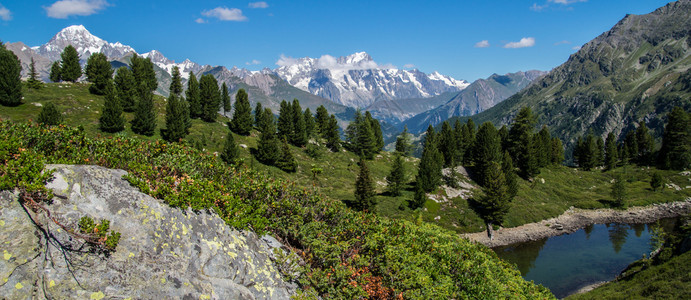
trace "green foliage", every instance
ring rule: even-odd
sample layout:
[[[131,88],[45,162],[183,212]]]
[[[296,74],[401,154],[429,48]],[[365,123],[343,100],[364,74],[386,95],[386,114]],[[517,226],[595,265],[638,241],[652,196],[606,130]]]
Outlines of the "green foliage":
[[[654,172],[651,178],[650,185],[653,190],[653,191],[657,191],[661,186],[662,188],[662,177],[658,172]]]
[[[201,117],[202,120],[206,122],[215,122],[217,118],[218,112],[220,105],[221,97],[220,92],[216,78],[210,74],[204,74],[201,78],[199,83],[200,87]],[[249,106],[249,102],[247,102],[247,108],[246,113],[250,114],[251,110]],[[251,129],[251,117],[249,117],[249,123]]]
[[[263,112],[263,110],[261,102],[257,102],[254,111],[254,125],[258,128],[262,128],[261,123]]]
[[[201,117],[202,113],[202,106],[200,92],[199,84],[194,73],[190,71],[188,82],[188,87],[186,93],[186,98],[189,103],[190,118],[197,118]]]
[[[108,61],[106,56],[102,53],[98,52],[93,54],[88,58],[85,70],[85,75],[87,76],[87,80],[93,84],[89,88],[89,90],[92,94],[103,95],[105,94],[106,85],[113,79],[113,71],[111,65]]]
[[[406,126],[405,124],[403,132],[397,137],[395,147],[395,151],[405,156],[409,156],[411,153],[410,135],[408,132],[407,124]]]
[[[597,139],[591,131],[584,139],[579,137],[575,146],[573,155],[575,160],[582,169],[588,171],[598,166],[599,166],[599,156],[602,151],[598,147]]]
[[[617,166],[618,158],[618,150],[616,140],[616,138],[611,131],[607,136],[605,144],[605,166],[607,170],[612,170]]]
[[[532,133],[536,122],[536,118],[529,107],[523,107],[515,117],[509,131],[509,150],[521,173],[524,178],[529,178],[539,173],[538,165],[538,160],[533,140]]]
[[[151,92],[155,91],[158,87],[158,83],[154,69],[153,64],[150,58],[145,59],[135,53],[130,60],[130,67],[136,83],[136,85],[140,85],[143,83],[147,90]]]
[[[402,155],[398,154],[395,158],[389,175],[386,178],[387,183],[388,187],[388,192],[393,196],[400,196],[404,185],[406,180],[405,177],[405,172]]]
[[[51,126],[58,125],[62,123],[62,116],[53,103],[50,102],[43,106],[39,115],[38,114],[37,122],[42,125]]]
[[[257,145],[257,153],[256,157],[258,161],[268,165],[274,165],[278,158],[279,153],[278,140],[276,133],[276,127],[273,114],[269,108],[265,108],[263,115],[264,120],[261,129],[260,127],[261,134]]]
[[[98,225],[90,216],[83,216],[78,223],[79,230],[88,237],[86,241],[90,244],[99,248],[107,252],[114,251],[118,244],[122,233],[110,230],[110,221],[104,218]]]
[[[305,135],[308,141],[311,137],[313,137],[315,133],[315,126],[316,126],[314,117],[311,112],[310,108],[306,108],[303,114],[303,118],[305,125]]]
[[[183,88],[181,80],[181,75],[178,66],[173,66],[172,70],[172,74],[171,83],[169,87],[169,89],[170,93],[175,95],[177,96],[181,96],[183,91]]]
[[[222,83],[221,92],[221,102],[223,107],[223,111],[224,115],[231,110],[230,96],[229,93],[228,88],[225,82]],[[250,128],[251,126],[251,121],[250,122]],[[250,109],[250,114],[251,112],[251,107]],[[251,120],[251,116],[250,119]]]
[[[294,99],[292,103],[292,131],[289,136],[291,144],[300,147],[304,146],[307,142],[306,126],[302,109],[298,100]]]
[[[379,153],[383,149],[385,145],[384,143],[383,136],[380,123],[377,119],[373,118],[370,112],[366,111],[365,115],[366,119],[370,124],[374,137],[375,145],[372,151],[375,153]]]
[[[420,189],[425,192],[430,192],[437,188],[441,183],[442,176],[441,172],[443,164],[443,155],[438,151],[437,146],[436,135],[433,127],[429,125],[425,138],[424,146],[422,156],[420,160],[416,181]]]
[[[364,159],[361,158],[359,162],[359,173],[355,182],[355,190],[354,188],[355,200],[354,207],[361,211],[371,211],[376,204],[375,198],[374,183],[370,174],[370,172]]]
[[[519,187],[518,184],[518,180],[512,160],[510,155],[506,150],[502,157],[502,163],[501,167],[505,178],[508,198],[510,202],[517,195]]]
[[[669,114],[663,137],[662,146],[659,152],[658,163],[661,167],[668,169],[682,170],[691,168],[691,116],[680,107],[675,107]]]
[[[279,138],[289,138],[293,131],[293,120],[292,107],[290,103],[284,100],[280,104],[278,120],[277,121],[277,126],[278,134]]]
[[[15,54],[11,51],[6,49],[4,45],[0,45],[0,104],[4,106],[15,106],[20,105],[22,100],[21,65],[19,60]]]
[[[637,160],[639,165],[651,165],[653,161],[654,142],[653,138],[648,129],[645,122],[640,122],[639,126],[636,131],[636,137],[638,148]]]
[[[177,94],[171,93],[166,105],[166,114],[165,118],[166,128],[161,130],[161,137],[168,142],[177,142],[184,138],[187,134],[185,119],[185,115],[184,100],[180,98]]]
[[[238,147],[235,142],[233,135],[230,131],[226,137],[223,150],[220,155],[221,160],[222,160],[228,164],[235,164],[238,159],[239,153]]]
[[[61,62],[60,79],[64,81],[76,82],[80,78],[82,74],[82,70],[79,61],[79,56],[77,50],[71,45],[67,45],[61,54]]]
[[[60,61],[56,61],[52,63],[49,75],[49,79],[53,82],[60,82],[61,80],[61,73],[60,75],[61,70],[61,66]]]
[[[136,104],[136,108],[134,113],[134,117],[131,123],[133,132],[139,134],[147,136],[151,136],[155,133],[156,123],[156,116],[154,110],[153,95],[147,86],[146,82],[140,81],[139,87],[137,91],[138,93],[138,100]]]
[[[289,173],[293,173],[297,171],[297,162],[291,152],[286,138],[284,136],[281,147],[281,151],[276,162],[276,166],[282,170]]]
[[[99,118],[99,129],[105,132],[113,133],[121,131],[125,129],[125,119],[123,116],[123,111],[120,100],[117,97],[115,89],[112,80],[109,80],[106,84],[104,91],[105,95],[104,100],[104,105]]]
[[[35,61],[33,57],[31,57],[30,69],[29,73],[29,77],[27,81],[27,87],[28,87],[32,89],[39,89],[43,87],[43,83],[39,78],[38,72],[36,70],[35,65]]]
[[[551,162],[553,165],[557,165],[561,164],[564,160],[564,148],[562,144],[562,141],[557,137],[553,137],[552,139],[551,158]]]
[[[323,134],[326,141],[326,145],[331,151],[336,152],[340,150],[341,143],[339,129],[337,121],[335,115],[332,114],[329,119],[327,127],[323,130]]]
[[[117,92],[117,96],[121,104],[123,111],[128,112],[132,112],[135,110],[137,101],[138,94],[137,89],[137,85],[134,77],[132,73],[128,67],[120,67],[117,71],[114,81]]]
[[[474,160],[474,168],[476,175],[476,181],[482,186],[486,185],[485,180],[487,177],[487,172],[493,162],[500,162],[502,158],[502,153],[500,140],[496,128],[490,122],[485,122],[480,127],[477,133],[474,150],[475,157]]]
[[[485,221],[490,224],[501,224],[510,207],[511,198],[507,189],[505,177],[500,165],[496,162],[490,162],[486,171],[484,180],[485,184],[482,189],[483,195],[477,200],[481,207],[480,214]]]
[[[442,125],[441,131],[439,135],[438,147],[440,152],[444,158],[444,167],[454,167],[456,163],[455,159],[458,157],[457,150],[458,152],[456,137],[448,121],[444,121]]]
[[[319,133],[324,137],[324,135],[328,127],[329,118],[329,114],[326,108],[322,105],[320,105],[317,109],[315,119],[316,127]]]
[[[367,116],[363,116],[360,110],[356,110],[355,119],[349,124],[346,130],[346,138],[345,143],[347,150],[352,152],[369,160],[373,159],[375,154],[379,152],[372,125],[371,114],[368,120]]]
[[[621,174],[617,174],[614,178],[614,182],[612,183],[611,192],[611,196],[614,200],[615,205],[620,208],[626,208],[626,201],[625,203],[626,196],[626,183]]]

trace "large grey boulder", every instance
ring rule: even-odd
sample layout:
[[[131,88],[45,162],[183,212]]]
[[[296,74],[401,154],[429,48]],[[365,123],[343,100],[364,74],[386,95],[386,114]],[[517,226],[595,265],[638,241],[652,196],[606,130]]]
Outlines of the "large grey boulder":
[[[47,185],[56,195],[52,204],[46,206],[58,221],[70,228],[78,228],[77,222],[85,214],[95,219],[110,219],[112,229],[123,234],[115,252],[108,255],[91,252],[80,240],[73,238],[42,214],[24,209],[18,201],[18,194],[6,191],[0,193],[0,251],[4,255],[0,261],[0,294],[2,298],[17,299],[37,298],[63,299],[287,299],[295,290],[295,286],[285,282],[270,259],[272,248],[281,246],[274,239],[261,239],[251,232],[233,230],[215,214],[203,212],[199,213],[172,208],[130,186],[122,177],[127,172],[94,166],[52,165],[56,178]],[[271,240],[270,246],[263,240]]]

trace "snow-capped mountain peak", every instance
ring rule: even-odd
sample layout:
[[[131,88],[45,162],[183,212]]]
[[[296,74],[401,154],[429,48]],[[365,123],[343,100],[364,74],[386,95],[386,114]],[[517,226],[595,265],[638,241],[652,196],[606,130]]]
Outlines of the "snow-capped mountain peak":
[[[99,52],[103,53],[110,58],[118,58],[135,51],[130,46],[124,45],[118,42],[114,43],[109,43],[102,39],[93,35],[82,25],[73,25],[63,29],[59,32],[47,43],[38,47],[31,47],[39,54],[48,58],[52,61],[59,60],[61,52],[69,45],[75,47],[82,60],[86,60],[91,54]]]

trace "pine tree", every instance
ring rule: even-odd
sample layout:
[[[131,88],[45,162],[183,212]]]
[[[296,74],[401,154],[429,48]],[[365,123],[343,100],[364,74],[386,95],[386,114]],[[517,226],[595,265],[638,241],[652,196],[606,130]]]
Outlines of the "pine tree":
[[[691,168],[691,115],[679,107],[674,107],[668,115],[663,137],[662,146],[659,152],[658,162],[661,167],[667,169],[683,170]]]
[[[424,205],[427,199],[426,193],[422,187],[422,184],[418,181],[415,186],[414,189],[415,190],[413,199],[410,201],[409,205],[411,209],[415,209],[422,208]]]
[[[56,61],[52,63],[51,68],[49,75],[49,78],[51,81],[56,83],[61,81],[61,77],[60,74],[61,70],[61,66],[60,61]]]
[[[146,89],[151,92],[155,91],[158,86],[158,82],[156,78],[156,74],[154,69],[153,64],[149,58],[144,58],[134,54],[130,61],[130,67],[133,75],[138,85],[145,82]]]
[[[626,188],[625,181],[620,174],[615,175],[611,190],[611,195],[614,200],[615,205],[620,208],[625,208],[626,206],[625,200],[626,196]]]
[[[641,165],[648,165],[652,164],[652,159],[654,148],[654,140],[647,127],[645,122],[640,122],[638,129],[636,131],[636,137],[638,148],[638,163]]]
[[[276,162],[276,166],[285,172],[292,173],[297,171],[297,162],[291,152],[286,138],[284,136],[283,138],[280,155],[278,157]]]
[[[419,165],[418,173],[416,180],[420,187],[425,192],[430,192],[437,188],[441,183],[442,175],[443,158],[442,154],[438,151],[436,138],[436,134],[433,127],[429,124],[425,138],[422,154]]]
[[[35,61],[33,57],[31,57],[30,69],[29,73],[29,77],[27,81],[27,87],[33,89],[39,89],[43,87],[43,83],[39,78],[38,72],[36,70],[35,65]]]
[[[293,131],[292,106],[287,101],[283,100],[280,104],[279,113],[277,124],[278,134],[279,138],[290,137]]]
[[[49,102],[44,106],[42,108],[37,119],[38,123],[46,126],[50,126],[59,125],[62,121],[62,116],[53,103]]]
[[[239,89],[236,93],[234,106],[234,110],[233,117],[231,121],[231,127],[234,132],[241,135],[249,135],[252,129],[252,109],[249,100],[248,95],[244,89]],[[261,109],[261,105],[256,108]]]
[[[148,136],[154,135],[156,126],[156,116],[154,111],[153,96],[152,92],[146,82],[140,82],[137,91],[138,97],[133,119],[131,123],[132,125],[132,130],[134,133]]]
[[[485,174],[483,190],[483,194],[478,201],[481,206],[481,215],[487,224],[488,232],[491,238],[491,228],[492,224],[501,224],[510,207],[510,198],[508,194],[505,178],[500,165],[496,162],[491,162],[488,166]]]
[[[254,124],[258,129],[261,128],[261,123],[263,112],[262,104],[259,102],[257,102],[255,107],[254,114],[254,119],[255,123]]]
[[[303,114],[303,118],[305,125],[305,134],[308,140],[314,135],[315,131],[315,121],[310,109],[306,108]]]
[[[500,162],[502,158],[502,154],[500,141],[497,130],[491,122],[485,122],[480,127],[477,133],[474,150],[475,157],[474,162],[474,169],[478,183],[482,186],[486,186],[485,178],[486,180],[488,170],[493,162]]]
[[[307,142],[307,138],[305,130],[305,125],[303,112],[299,102],[297,99],[294,99],[291,106],[292,110],[292,119],[293,129],[290,135],[290,142],[294,145],[300,147],[304,146]]]
[[[509,203],[517,194],[518,190],[518,180],[512,160],[510,154],[506,150],[502,156],[502,171],[504,174],[507,190],[507,195],[509,199]]]
[[[476,131],[475,124],[472,119],[468,119],[468,120],[463,128],[462,143],[463,141],[463,164],[467,166],[471,164],[475,157],[475,147],[474,145],[476,137]]]
[[[612,170],[617,166],[618,158],[618,151],[617,147],[616,138],[613,132],[609,132],[606,139],[605,146],[605,166],[607,170]]]
[[[376,205],[375,198],[374,183],[366,163],[362,157],[359,162],[360,170],[357,178],[355,184],[355,205],[354,203],[355,208],[361,211],[373,211]]]
[[[656,172],[652,175],[650,184],[653,191],[657,191],[662,185],[662,179],[661,175],[657,172]]]
[[[498,134],[500,139],[502,150],[507,151],[510,149],[509,131],[507,126],[505,125],[501,125],[503,126],[499,129]]]
[[[187,133],[187,130],[185,122],[183,105],[185,105],[183,101],[177,94],[171,93],[166,106],[166,128],[161,130],[161,137],[168,142],[177,142],[185,137]]]
[[[4,106],[17,106],[21,104],[22,96],[21,70],[22,70],[20,62],[16,55],[11,51],[6,49],[4,45],[0,41],[0,104]]]
[[[605,162],[605,147],[604,142],[601,136],[598,135],[596,139],[596,144],[597,148],[595,154],[596,152],[596,166],[604,166]]]
[[[202,109],[199,83],[194,73],[190,72],[188,83],[188,87],[186,93],[186,98],[189,104],[190,118],[195,119],[201,117],[202,113]]]
[[[561,141],[558,137],[554,137],[553,136],[551,146],[552,144],[551,151],[551,163],[554,165],[558,165],[562,163],[564,159],[564,150],[563,145]]]
[[[116,75],[114,79],[115,85],[117,92],[117,96],[121,104],[122,108],[125,112],[132,112],[135,110],[138,91],[137,90],[137,84],[129,68],[127,67],[120,67],[117,71]]]
[[[93,54],[89,57],[85,68],[85,72],[88,81],[92,83],[88,90],[93,94],[100,95],[104,95],[106,86],[113,78],[113,72],[112,67],[107,58],[104,54],[99,52]]]
[[[216,78],[210,74],[206,74],[201,77],[200,82],[200,99],[202,112],[201,119],[206,122],[215,122],[217,117],[220,106],[220,102],[221,98],[219,89]],[[252,112],[250,107],[247,112]],[[251,120],[250,125],[251,127]]]
[[[181,75],[178,66],[173,66],[172,71],[172,76],[171,83],[169,87],[169,90],[171,94],[175,94],[177,96],[181,96],[183,91],[183,88],[181,80]]]
[[[375,154],[377,153],[376,149],[377,147],[375,139],[374,133],[369,122],[366,117],[362,117],[358,120],[356,120],[356,140],[355,153],[361,156],[364,156],[365,159],[369,160],[373,159]]]
[[[329,115],[327,109],[322,105],[320,105],[317,109],[315,119],[316,127],[318,131],[322,136],[323,137],[328,127],[329,119]]]
[[[336,152],[340,150],[341,142],[340,138],[340,134],[338,124],[334,114],[332,114],[329,119],[326,128],[323,129],[323,134],[326,141],[326,145],[331,151]]]
[[[368,111],[366,111],[365,116],[366,121],[368,122],[372,131],[374,140],[374,147],[371,151],[375,154],[380,152],[383,149],[384,145],[383,135],[381,130],[381,126],[378,120],[372,117],[371,113]]]
[[[532,134],[533,128],[536,122],[535,117],[532,113],[529,107],[523,107],[515,117],[512,125],[509,131],[509,151],[512,155],[512,159],[516,162],[522,176],[528,178],[533,176],[539,173],[539,168],[538,161],[536,156]]]
[[[393,196],[400,196],[405,182],[405,171],[402,156],[399,151],[395,156],[392,167],[390,173],[386,178],[388,189],[389,194]]]
[[[599,161],[598,155],[599,155],[598,147],[596,139],[592,132],[590,132],[585,139],[579,137],[577,143],[576,147],[574,149],[574,158],[579,166],[584,170],[588,171],[597,166]]]
[[[536,149],[535,153],[537,160],[537,166],[541,168],[548,166],[551,162],[551,152],[552,142],[551,135],[547,126],[543,124],[542,128],[535,137],[535,145]]]
[[[223,108],[223,115],[225,116],[227,112],[230,112],[231,108],[230,96],[229,93],[228,88],[225,82],[222,83],[221,92],[221,101]],[[250,114],[251,112],[251,107],[250,109]]]
[[[357,109],[355,113],[354,120],[349,123],[345,130],[345,141],[344,145],[347,150],[359,154],[359,151],[357,143],[358,127],[362,119],[362,115],[360,109]]]
[[[179,102],[180,108],[179,117],[182,119],[182,123],[184,127],[184,135],[189,134],[189,130],[191,127],[191,121],[189,104],[186,99],[182,97],[183,87],[181,80],[181,75],[177,66],[174,66],[172,70],[172,76],[171,83],[169,87],[170,94],[176,96],[176,98]]]
[[[76,82],[80,78],[82,74],[82,70],[79,61],[79,55],[76,50],[72,45],[67,45],[61,54],[61,63],[60,78],[65,81]]]
[[[228,164],[235,164],[237,160],[239,155],[239,151],[234,139],[232,132],[228,132],[227,136],[224,143],[224,147],[220,155],[221,160],[222,160]]]
[[[631,130],[627,132],[624,143],[627,148],[628,155],[629,161],[637,162],[638,158],[639,149],[638,145],[638,141],[636,135],[635,130]]]
[[[410,138],[408,131],[407,125],[404,125],[404,129],[401,133],[397,138],[395,146],[395,151],[399,153],[404,156],[409,156],[411,151]]]
[[[448,121],[443,121],[442,128],[439,136],[438,147],[444,158],[444,167],[453,167],[456,163],[455,159],[457,158],[457,144],[455,138],[454,133]]]
[[[112,79],[106,83],[104,90],[105,94],[104,101],[104,106],[101,112],[101,115],[99,119],[99,129],[104,132],[115,133],[124,130],[125,126],[125,120],[123,116],[123,111],[120,99],[118,99]]]
[[[276,133],[276,127],[273,114],[269,108],[265,108],[263,115],[264,121],[262,121],[261,134],[258,142],[257,151],[257,160],[268,165],[274,165],[278,158],[279,150],[278,145],[278,141]]]

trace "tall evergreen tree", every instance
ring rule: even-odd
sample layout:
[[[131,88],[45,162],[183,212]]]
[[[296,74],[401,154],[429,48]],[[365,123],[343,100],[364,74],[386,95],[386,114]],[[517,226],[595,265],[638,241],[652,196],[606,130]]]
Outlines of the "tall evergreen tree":
[[[363,117],[362,116],[360,109],[357,109],[354,116],[354,120],[349,123],[345,130],[345,141],[344,145],[346,149],[357,154],[359,153],[357,147],[357,143],[358,127]]]
[[[625,199],[626,197],[626,185],[624,180],[621,174],[616,174],[613,181],[611,189],[611,195],[614,200],[614,202],[617,207],[624,208],[626,207]]]
[[[220,92],[216,78],[210,74],[206,74],[201,77],[200,82],[200,99],[202,112],[201,119],[206,122],[215,122],[217,117],[220,106],[220,98],[221,100]],[[249,108],[247,112],[251,112],[251,108]],[[250,117],[250,127],[251,125],[251,115]]]
[[[123,111],[120,99],[117,98],[117,94],[112,79],[106,83],[104,90],[105,94],[104,101],[104,106],[101,112],[101,115],[99,119],[99,129],[102,131],[112,133],[119,132],[125,129],[125,119],[123,116]]]
[[[319,133],[323,136],[325,132],[328,127],[329,119],[329,114],[326,108],[322,105],[320,105],[317,109],[315,119],[316,127]]]
[[[133,75],[137,84],[145,83],[146,89],[151,92],[153,92],[158,88],[158,83],[153,65],[150,58],[144,58],[135,54],[130,58],[130,67]]]
[[[637,162],[639,150],[638,143],[635,130],[632,130],[628,131],[625,138],[624,143],[627,148],[629,161]]]
[[[391,170],[389,174],[386,178],[388,189],[389,194],[393,196],[400,196],[402,190],[405,183],[405,172],[402,155],[399,151],[395,156]]]
[[[612,170],[617,166],[618,158],[618,152],[616,138],[613,132],[609,132],[606,139],[605,146],[605,166],[607,170]]]
[[[186,93],[186,98],[189,104],[190,118],[195,119],[201,117],[202,113],[202,107],[201,100],[199,83],[194,73],[190,71],[188,82],[188,87]]]
[[[61,69],[61,65],[60,61],[56,61],[52,63],[49,75],[49,78],[51,81],[56,83],[61,81],[61,77],[60,75]]]
[[[261,122],[263,114],[263,110],[261,102],[257,101],[254,111],[254,119],[255,123],[254,123],[257,128],[261,128]]]
[[[257,151],[257,160],[268,165],[274,165],[278,158],[279,153],[278,140],[276,133],[276,127],[273,114],[269,108],[265,108],[263,116],[264,121],[262,121],[261,134],[258,142]]]
[[[652,164],[653,153],[654,149],[654,140],[647,127],[645,122],[640,122],[639,126],[636,131],[636,137],[638,148],[637,160],[640,165],[648,165]]]
[[[409,205],[411,209],[415,209],[422,208],[424,205],[427,199],[426,193],[422,187],[422,183],[418,181],[417,181],[414,188],[414,196],[412,200],[413,201],[410,201]]]
[[[304,146],[307,142],[307,136],[305,130],[305,124],[303,112],[299,102],[297,99],[294,99],[292,103],[292,119],[293,129],[290,135],[290,142],[294,145],[300,147]]]
[[[363,157],[368,160],[371,160],[378,151],[376,151],[377,147],[377,142],[376,144],[374,133],[371,127],[371,122],[369,122],[366,116],[361,116],[359,120],[356,120],[356,140],[355,153]]]
[[[374,183],[369,170],[364,159],[362,157],[359,162],[360,170],[357,178],[355,184],[355,208],[361,211],[373,211],[375,207],[376,203],[374,196],[375,196]]]
[[[31,57],[30,69],[29,73],[29,77],[27,81],[27,87],[33,89],[39,89],[43,87],[43,83],[39,78],[38,72],[36,70],[35,65],[35,61],[33,57]]]
[[[551,156],[551,163],[554,165],[558,165],[562,163],[564,159],[564,150],[563,145],[561,141],[558,137],[553,137],[552,139]]]
[[[142,81],[143,82],[139,82],[139,88],[137,89],[138,97],[133,119],[131,123],[132,125],[132,130],[134,133],[148,136],[154,135],[156,126],[156,116],[154,110],[153,95],[148,86],[147,83]]]
[[[533,128],[536,122],[535,117],[529,107],[523,107],[515,117],[513,122],[509,131],[509,151],[521,172],[521,175],[526,178],[534,176],[539,172],[538,161],[536,156],[533,138],[532,136]]]
[[[576,147],[574,149],[574,157],[579,166],[584,170],[588,171],[598,166],[599,159],[598,157],[599,153],[596,139],[592,132],[590,132],[585,139],[579,137]]]
[[[178,66],[173,66],[172,71],[172,76],[171,83],[169,87],[169,90],[171,94],[175,94],[177,96],[181,96],[183,91],[183,86],[181,80],[181,75]]]
[[[276,166],[285,172],[292,173],[297,171],[297,167],[298,165],[296,160],[292,154],[286,138],[283,136],[280,155],[278,157],[276,162]]]
[[[52,102],[48,102],[45,106],[43,106],[41,110],[37,119],[37,123],[48,126],[52,126],[61,124],[63,119],[60,113]]]
[[[11,51],[6,49],[4,44],[0,43],[0,104],[4,106],[17,106],[21,104],[22,96],[21,70],[22,70],[20,62],[16,55]]]
[[[541,168],[548,166],[551,162],[551,152],[552,142],[551,135],[547,126],[543,124],[542,128],[535,137],[535,145],[536,149],[535,153],[537,160],[537,166]]]
[[[239,152],[238,147],[235,142],[232,132],[228,132],[224,144],[223,150],[220,155],[221,160],[222,160],[228,164],[235,164],[239,156]]]
[[[510,155],[507,150],[503,152],[502,159],[502,171],[504,174],[507,190],[507,197],[509,198],[509,202],[517,195],[518,189],[518,180],[513,163]]]
[[[326,128],[323,129],[323,136],[326,141],[326,145],[331,151],[336,152],[340,150],[341,143],[339,129],[337,121],[334,114],[332,114],[329,119]]]
[[[500,165],[496,162],[492,161],[487,167],[485,174],[483,190],[483,194],[478,201],[481,206],[481,215],[487,224],[487,228],[490,239],[492,238],[491,229],[492,224],[501,224],[510,206],[510,200],[507,189],[505,178]]]
[[[475,147],[474,145],[476,137],[476,126],[470,117],[463,128],[463,137],[464,153],[463,160],[464,158],[463,165],[470,165],[473,160],[474,160],[475,156]]]
[[[662,146],[659,152],[658,162],[661,167],[668,169],[682,170],[691,168],[691,116],[680,107],[674,107],[668,116],[663,136]]]
[[[279,138],[290,137],[293,131],[292,107],[290,103],[284,100],[280,103],[279,114],[277,124],[278,134]]]
[[[103,53],[97,52],[99,53],[93,53],[88,59],[85,69],[85,73],[88,81],[92,83],[88,90],[93,94],[104,95],[106,86],[113,78],[113,72],[112,67],[107,58]]]
[[[605,160],[605,147],[604,142],[601,136],[598,135],[596,139],[596,146],[597,148],[595,154],[596,152],[596,166],[604,166]]]
[[[653,191],[657,191],[662,185],[662,178],[659,172],[655,172],[651,177],[651,181],[650,184]]]
[[[183,106],[185,105],[184,100],[180,98],[177,94],[171,93],[166,104],[166,115],[165,119],[166,123],[166,128],[161,130],[161,137],[168,142],[177,142],[186,136],[187,132],[184,115],[185,112]]]
[[[509,131],[507,126],[505,125],[501,125],[503,126],[499,129],[498,134],[500,139],[502,150],[508,151],[511,147],[509,137]]]
[[[80,78],[82,74],[82,70],[79,61],[79,55],[76,50],[72,45],[67,45],[61,54],[61,63],[60,78],[65,81],[76,82]]]
[[[306,108],[303,114],[303,118],[305,125],[305,134],[308,140],[315,132],[315,121],[310,109]]]
[[[501,145],[497,130],[491,122],[485,122],[480,127],[477,133],[474,150],[475,157],[474,162],[474,169],[478,183],[482,186],[486,185],[485,179],[488,178],[486,174],[492,162],[501,162],[502,156]]]
[[[230,96],[229,93],[228,88],[225,82],[222,83],[221,92],[221,101],[223,108],[223,115],[225,116],[227,112],[230,112],[231,108]],[[250,115],[251,113],[251,107],[250,109]]]
[[[234,110],[233,117],[231,121],[231,127],[235,133],[242,135],[249,135],[253,126],[252,125],[253,122],[251,113],[252,109],[249,100],[248,95],[244,89],[239,89],[236,93],[234,105]],[[261,109],[261,105],[256,108]]]
[[[453,131],[454,139],[456,143],[455,147],[456,149],[456,156],[455,161],[457,165],[463,164],[463,159],[467,149],[464,138],[464,126],[459,119],[456,119],[454,124]]]
[[[401,133],[397,138],[395,146],[395,151],[399,153],[404,156],[409,156],[411,151],[410,138],[408,131],[407,125],[404,125],[404,129]]]
[[[189,129],[191,128],[191,124],[190,109],[188,101],[183,97],[182,98],[183,86],[181,80],[181,75],[178,67],[174,66],[172,70],[172,78],[171,83],[169,89],[171,95],[175,95],[178,101],[179,101],[180,109],[179,117],[182,119],[182,123],[184,126],[184,133],[185,135],[189,134]]]
[[[117,92],[117,97],[121,103],[122,109],[126,112],[132,112],[135,110],[137,97],[138,97],[138,89],[137,84],[129,68],[127,67],[120,67],[117,71],[114,81]]]
[[[436,138],[436,134],[433,127],[430,125],[427,130],[423,147],[423,150],[419,165],[418,173],[416,180],[420,188],[425,192],[430,192],[432,191],[441,184],[442,174],[441,172],[443,164],[443,155],[438,151]]]
[[[455,160],[457,156],[457,150],[456,143],[453,131],[448,121],[444,121],[442,125],[441,131],[439,135],[438,147],[444,158],[444,167],[452,167],[456,164]]]
[[[371,151],[375,154],[381,151],[385,145],[384,144],[383,135],[381,130],[381,126],[378,120],[372,117],[371,113],[367,110],[365,113],[365,119],[369,124],[373,134],[374,142],[374,147]]]

